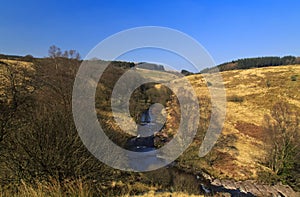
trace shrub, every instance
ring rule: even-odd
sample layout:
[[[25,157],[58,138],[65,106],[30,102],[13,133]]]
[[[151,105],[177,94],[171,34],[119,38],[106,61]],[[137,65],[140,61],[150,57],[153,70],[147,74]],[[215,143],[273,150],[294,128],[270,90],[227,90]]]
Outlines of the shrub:
[[[271,84],[269,80],[267,80],[266,85],[268,88],[272,85]]]
[[[299,114],[297,111],[293,111],[291,107],[288,103],[280,102],[275,104],[271,110],[271,115],[265,115],[264,122],[265,120],[265,132],[268,136],[266,142],[269,146],[267,150],[268,156],[266,161],[266,165],[278,176],[283,183],[287,183],[295,188],[299,186],[299,162],[300,158],[299,149],[299,133],[300,123]]]
[[[274,185],[275,184],[279,181],[279,177],[275,173],[268,171],[267,171],[262,170],[257,172],[258,181],[264,184]]]
[[[213,85],[212,84],[212,83],[208,81],[207,80],[207,85],[208,87]]]
[[[297,81],[297,75],[293,75],[292,77],[291,75],[291,81]]]
[[[237,96],[238,95],[235,95],[227,97],[227,101],[231,102],[235,102],[240,103],[244,101],[243,97]]]

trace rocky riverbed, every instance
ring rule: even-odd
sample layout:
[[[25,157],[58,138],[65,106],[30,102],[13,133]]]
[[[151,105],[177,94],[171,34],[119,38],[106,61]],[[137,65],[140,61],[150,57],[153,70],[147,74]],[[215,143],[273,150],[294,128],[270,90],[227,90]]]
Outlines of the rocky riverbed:
[[[292,188],[287,185],[283,185],[279,183],[275,185],[267,185],[261,184],[253,180],[240,181],[228,180],[215,179],[203,172],[200,172],[196,175],[191,172],[186,172],[175,167],[175,162],[168,167],[169,173],[174,174],[181,177],[181,178],[194,179],[194,186],[199,188],[199,192],[207,196],[222,196],[245,197],[256,197],[254,196],[263,197],[296,197],[300,196],[298,192],[297,194]],[[155,141],[160,140],[167,137],[162,135],[164,134],[159,132],[155,133],[152,131],[158,131],[164,126],[153,121],[153,116],[150,117],[148,110],[145,117],[141,119],[141,123],[138,127],[138,135],[132,138],[127,141],[127,149],[138,152],[145,152],[145,155],[143,159],[143,162],[151,164],[155,164],[156,162],[160,162],[160,158],[153,157],[149,151],[155,150]],[[139,158],[139,162],[132,160],[130,165],[134,166],[136,162],[138,166],[141,162]],[[141,171],[146,170],[144,169],[140,169]]]
[[[243,196],[248,197],[252,197],[256,196],[261,197],[296,197],[300,196],[298,192],[297,194],[291,187],[287,185],[283,185],[279,183],[275,185],[267,185],[261,184],[253,180],[240,181],[228,180],[213,179],[205,175],[203,176],[210,180],[208,180],[210,184],[208,186],[202,185],[202,187],[205,192],[208,196],[210,195],[217,194],[217,193],[235,197]]]

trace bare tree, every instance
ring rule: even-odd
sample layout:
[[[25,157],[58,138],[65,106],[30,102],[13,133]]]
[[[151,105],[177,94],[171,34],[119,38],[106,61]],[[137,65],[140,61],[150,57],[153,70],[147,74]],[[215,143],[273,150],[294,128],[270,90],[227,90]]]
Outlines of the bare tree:
[[[51,58],[57,58],[62,57],[71,59],[75,59],[79,60],[80,58],[80,54],[75,50],[65,50],[64,52],[58,47],[54,45],[52,45],[51,47],[50,45],[48,52],[48,56]]]
[[[54,58],[61,57],[62,55],[61,49],[58,47],[54,45],[53,45],[49,47],[48,53],[49,57]]]
[[[29,181],[40,179],[47,180],[51,175],[60,181],[66,178],[76,178],[80,177],[91,178],[105,178],[105,175],[113,171],[93,157],[83,145],[76,130],[71,112],[71,103],[72,89],[76,71],[80,63],[77,59],[73,59],[62,57],[57,57],[55,53],[53,58],[35,59],[30,67],[33,74],[26,70],[22,61],[14,61],[17,63],[5,62],[0,62],[1,69],[0,92],[0,105],[1,109],[0,120],[0,164],[1,168],[0,175],[0,184],[5,182],[22,180]],[[57,51],[54,46],[52,52]]]
[[[35,61],[35,67],[37,75],[35,76],[36,83],[40,85],[41,87],[39,91],[42,91],[43,93],[39,95],[39,99],[42,103],[53,106],[62,105],[66,110],[70,110],[71,104],[71,98],[73,85],[77,70],[80,64],[81,63],[79,59],[80,57],[79,53],[74,50],[64,51],[66,52],[61,52],[60,48],[53,45],[49,49],[49,58],[38,60]],[[51,102],[49,102],[49,98],[52,98]]]
[[[280,102],[275,104],[271,111],[271,114],[265,116],[265,130],[268,135],[268,141],[270,145],[268,151],[267,165],[278,175],[286,173],[294,167],[296,160],[299,148],[299,134],[300,122],[299,115],[296,110],[294,112],[288,103]]]

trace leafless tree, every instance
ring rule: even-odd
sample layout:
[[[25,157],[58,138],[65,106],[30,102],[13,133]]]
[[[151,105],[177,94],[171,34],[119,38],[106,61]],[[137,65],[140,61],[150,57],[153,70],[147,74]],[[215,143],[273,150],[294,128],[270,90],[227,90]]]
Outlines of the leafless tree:
[[[75,59],[79,60],[80,58],[80,54],[75,50],[65,50],[63,53],[60,48],[54,45],[53,45],[49,47],[48,54],[50,58],[57,58],[62,57],[71,59]]]
[[[290,169],[294,166],[296,157],[299,151],[299,134],[300,122],[299,115],[297,111],[293,111],[290,105],[284,102],[280,102],[275,104],[271,111],[271,114],[265,116],[265,131],[267,132],[269,145],[267,163],[270,168],[277,174],[281,174]]]

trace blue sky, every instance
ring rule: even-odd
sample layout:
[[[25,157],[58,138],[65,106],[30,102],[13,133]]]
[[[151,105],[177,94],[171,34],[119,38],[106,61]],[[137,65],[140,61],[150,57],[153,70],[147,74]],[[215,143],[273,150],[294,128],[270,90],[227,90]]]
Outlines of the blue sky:
[[[173,28],[183,32],[194,38],[204,46],[214,59],[217,64],[239,58],[262,56],[276,56],[291,55],[300,56],[300,0],[253,0],[249,1],[215,0],[157,1],[126,0],[112,1],[69,1],[65,0],[39,1],[30,0],[26,1],[1,0],[0,23],[0,53],[7,54],[25,55],[30,54],[39,57],[47,56],[49,46],[54,44],[63,49],[76,49],[83,57],[96,45],[102,40],[111,35],[126,29],[141,26],[161,26]]]

